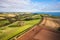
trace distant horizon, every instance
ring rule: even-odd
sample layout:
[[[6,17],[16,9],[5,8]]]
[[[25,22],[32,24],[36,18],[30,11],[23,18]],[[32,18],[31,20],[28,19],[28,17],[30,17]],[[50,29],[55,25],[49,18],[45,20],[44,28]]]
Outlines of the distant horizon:
[[[48,14],[54,16],[60,16],[60,12],[26,12],[26,13],[30,13],[35,14],[35,13],[40,14]],[[6,14],[4,13],[9,14],[13,14],[11,13],[15,14],[14,13],[18,14],[18,12],[1,12],[2,15],[2,13]],[[24,14],[25,12],[21,12],[20,14]]]

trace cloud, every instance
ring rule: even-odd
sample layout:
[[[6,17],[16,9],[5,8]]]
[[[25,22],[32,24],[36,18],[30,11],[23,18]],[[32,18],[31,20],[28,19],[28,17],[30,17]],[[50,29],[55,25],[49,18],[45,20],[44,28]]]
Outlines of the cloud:
[[[60,11],[60,2],[55,3],[53,2],[49,3],[41,2],[34,2],[30,0],[0,0],[0,12],[34,12],[47,11]]]

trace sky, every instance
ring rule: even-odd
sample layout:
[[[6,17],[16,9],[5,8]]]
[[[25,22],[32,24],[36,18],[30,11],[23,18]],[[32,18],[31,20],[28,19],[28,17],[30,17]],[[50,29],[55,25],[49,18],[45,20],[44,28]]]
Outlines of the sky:
[[[0,12],[60,12],[60,0],[0,0]]]

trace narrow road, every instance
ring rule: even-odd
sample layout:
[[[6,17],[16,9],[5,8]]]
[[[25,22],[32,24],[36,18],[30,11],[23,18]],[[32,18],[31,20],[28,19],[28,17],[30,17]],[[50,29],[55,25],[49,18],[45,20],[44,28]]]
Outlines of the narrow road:
[[[40,25],[37,25],[33,28],[27,32],[22,36],[19,37],[15,40],[60,40],[60,31],[57,31],[57,30],[60,26],[60,19],[51,18],[45,17],[44,16],[43,22],[42,20],[42,23],[38,24]]]

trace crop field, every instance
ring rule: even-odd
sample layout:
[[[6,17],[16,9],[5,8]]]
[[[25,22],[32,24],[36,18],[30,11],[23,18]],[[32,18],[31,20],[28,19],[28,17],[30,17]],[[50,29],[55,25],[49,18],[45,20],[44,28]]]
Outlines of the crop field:
[[[30,16],[25,17],[26,15],[24,15],[24,18],[26,18],[26,19],[21,18],[23,19],[23,22],[21,20],[19,21],[20,18],[14,22],[13,22],[13,20],[12,21],[10,20],[11,18],[9,17],[7,18],[7,20],[2,20],[2,21],[0,21],[0,40],[13,40],[14,39],[14,37],[17,37],[23,34],[29,30],[34,27],[35,24],[35,25],[41,21],[42,18],[41,17],[40,15],[32,15],[32,18],[31,18],[31,15]],[[19,17],[19,16],[18,16]],[[28,18],[27,18],[28,17]],[[9,18],[10,18],[10,19]],[[9,19],[9,20],[8,19]],[[7,25],[6,25],[7,24]]]
[[[32,26],[36,24],[41,20],[37,19],[39,20],[34,20],[28,21],[26,22],[25,20],[25,23],[26,25],[19,27],[8,27],[3,30],[0,30],[0,40],[7,40],[12,37],[23,31],[24,31],[29,28],[32,27],[34,27]],[[15,24],[16,23],[12,24],[15,25]]]

